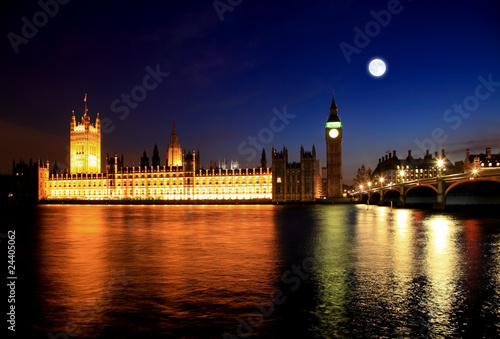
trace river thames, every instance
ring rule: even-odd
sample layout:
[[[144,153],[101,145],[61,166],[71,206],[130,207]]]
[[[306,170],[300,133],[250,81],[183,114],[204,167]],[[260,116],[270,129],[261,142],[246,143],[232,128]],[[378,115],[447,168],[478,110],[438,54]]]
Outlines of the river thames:
[[[500,337],[500,217],[371,206],[359,205],[302,205],[290,206],[262,205],[176,206],[40,205],[10,220],[16,231],[18,258],[17,315],[18,329],[33,338],[303,338],[460,338],[464,337],[491,338]]]

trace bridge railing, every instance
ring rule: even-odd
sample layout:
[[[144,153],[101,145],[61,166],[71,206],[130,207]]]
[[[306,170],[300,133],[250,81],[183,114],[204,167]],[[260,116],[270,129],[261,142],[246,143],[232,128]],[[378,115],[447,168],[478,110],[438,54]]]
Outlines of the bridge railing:
[[[443,175],[441,177],[444,182],[467,179],[472,177],[479,178],[484,178],[489,177],[500,176],[500,169],[483,169],[485,170],[480,170],[476,173],[471,172],[457,173],[453,174]],[[381,186],[374,186],[369,188],[365,187],[360,191],[357,192],[360,193],[377,192],[380,190],[391,190],[389,189],[400,187],[401,185],[406,186],[421,184],[430,184],[437,183],[438,176],[434,176],[436,177],[411,180],[403,182],[394,183]]]

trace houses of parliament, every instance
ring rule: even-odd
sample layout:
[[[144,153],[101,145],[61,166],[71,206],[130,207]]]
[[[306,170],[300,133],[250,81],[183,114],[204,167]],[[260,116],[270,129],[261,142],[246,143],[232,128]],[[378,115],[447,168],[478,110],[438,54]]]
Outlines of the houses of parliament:
[[[116,200],[116,201],[151,200],[160,202],[209,201],[228,203],[243,201],[268,202],[311,202],[322,197],[335,198],[342,198],[342,127],[334,97],[330,109],[330,114],[325,127],[325,134],[327,149],[327,177],[323,180],[316,164],[316,151],[314,145],[311,151],[300,150],[300,162],[288,163],[288,149],[277,150],[273,147],[271,153],[271,167],[268,166],[265,150],[263,149],[259,168],[241,168],[210,163],[210,168],[200,168],[200,154],[194,150],[182,152],[174,121],[169,143],[166,149],[166,163],[161,163],[157,145],[155,145],[150,164],[145,152],[142,158],[140,166],[124,167],[123,156],[106,156],[105,172],[101,172],[101,125],[98,113],[93,124],[87,107],[87,98],[85,94],[85,107],[81,122],[77,122],[73,110],[70,123],[70,173],[60,174],[50,168],[49,161],[38,164],[38,200],[42,202],[61,201]]]

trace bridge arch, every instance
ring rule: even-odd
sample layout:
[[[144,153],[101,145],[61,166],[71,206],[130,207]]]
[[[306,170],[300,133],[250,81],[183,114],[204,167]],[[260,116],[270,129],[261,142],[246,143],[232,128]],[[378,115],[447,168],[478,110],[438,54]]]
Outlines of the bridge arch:
[[[366,204],[369,198],[369,195],[367,193],[363,193],[361,197],[361,202],[364,204]]]
[[[381,199],[381,193],[378,191],[376,191],[372,193],[370,197],[370,203],[374,203],[380,201]]]
[[[427,184],[425,185],[416,185],[408,188],[408,189],[405,193],[405,203],[409,205],[415,205],[428,206],[436,203],[437,201],[438,192],[437,188],[432,185]]]
[[[438,193],[438,189],[434,186],[430,184],[420,184],[418,185],[413,185],[409,187],[405,190],[405,197],[408,193],[408,192],[412,191],[412,190],[417,188],[428,187],[432,189],[437,193]]]
[[[481,205],[500,204],[500,180],[496,180],[496,178],[491,178],[492,180],[488,180],[490,178],[486,178],[481,180],[469,180],[467,179],[458,181],[446,189],[446,205]]]
[[[473,180],[469,179],[463,179],[455,182],[448,187],[445,192],[445,195],[447,195],[450,190],[457,186],[465,183],[476,182],[488,182],[488,181],[492,182],[496,182],[500,183],[500,177],[494,177],[484,178],[478,177]]]
[[[386,194],[392,192],[396,192],[400,193],[400,191],[399,187],[394,187],[390,189],[387,189],[383,190],[383,196],[385,197]]]
[[[394,188],[389,190],[384,191],[384,196],[383,194],[382,200],[384,203],[397,202],[399,201],[400,197],[400,193],[399,189]]]

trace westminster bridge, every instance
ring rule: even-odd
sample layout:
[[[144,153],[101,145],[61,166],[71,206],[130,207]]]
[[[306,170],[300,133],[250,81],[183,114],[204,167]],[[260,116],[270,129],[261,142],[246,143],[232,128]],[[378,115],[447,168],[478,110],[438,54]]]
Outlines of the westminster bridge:
[[[395,183],[387,183],[381,182],[366,185],[360,192],[363,201],[373,204],[382,204],[386,205],[395,203],[397,206],[428,205],[432,205],[434,209],[443,209],[447,206],[460,205],[500,205],[500,169],[485,169],[473,172],[444,175],[440,175],[430,178],[411,180],[405,180]]]

